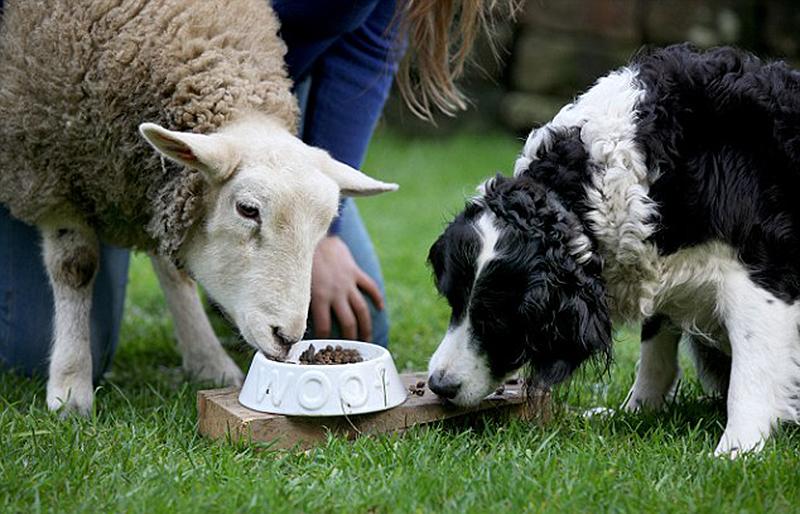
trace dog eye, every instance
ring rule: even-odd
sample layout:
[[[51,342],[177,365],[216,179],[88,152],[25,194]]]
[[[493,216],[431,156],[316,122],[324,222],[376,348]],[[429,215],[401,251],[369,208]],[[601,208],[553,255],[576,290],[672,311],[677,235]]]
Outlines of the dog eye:
[[[260,222],[260,212],[258,207],[244,203],[238,202],[236,204],[236,210],[238,214],[244,218],[259,222]]]

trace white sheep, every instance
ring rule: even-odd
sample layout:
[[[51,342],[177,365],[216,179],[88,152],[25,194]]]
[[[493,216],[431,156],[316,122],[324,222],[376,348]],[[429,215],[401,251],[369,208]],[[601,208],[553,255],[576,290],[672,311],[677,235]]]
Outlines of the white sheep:
[[[93,400],[89,321],[93,279],[97,270],[99,240],[149,252],[174,319],[185,369],[200,378],[238,385],[243,375],[221,347],[205,315],[193,281],[179,267],[183,267],[224,308],[249,343],[269,355],[280,359],[289,344],[301,338],[306,325],[313,251],[336,213],[338,194],[365,195],[396,189],[396,185],[376,181],[294,138],[298,112],[283,62],[285,47],[277,35],[278,21],[265,0],[194,1],[190,0],[19,0],[7,2],[0,34],[0,201],[18,218],[38,227],[43,237],[43,253],[55,300],[54,334],[47,390],[48,408],[89,413]]]

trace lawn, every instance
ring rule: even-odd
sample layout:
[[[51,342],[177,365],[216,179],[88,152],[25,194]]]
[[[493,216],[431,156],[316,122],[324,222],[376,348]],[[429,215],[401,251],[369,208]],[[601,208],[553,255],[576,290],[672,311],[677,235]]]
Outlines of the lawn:
[[[415,429],[401,436],[363,438],[353,443],[332,437],[320,448],[305,452],[211,442],[197,435],[195,393],[203,385],[187,383],[179,369],[180,358],[173,344],[171,321],[147,260],[138,255],[133,259],[122,339],[112,370],[98,391],[93,418],[59,420],[44,409],[44,382],[0,374],[0,512],[234,512],[390,511],[409,512],[586,512],[609,511],[684,512],[787,512],[800,510],[800,430],[783,428],[760,455],[731,462],[709,457],[724,426],[724,405],[701,397],[691,370],[687,370],[676,402],[663,413],[586,419],[580,413],[593,406],[619,406],[632,382],[638,344],[634,330],[618,330],[614,367],[605,375],[587,371],[555,395],[563,405],[549,426],[487,420],[472,427]],[[408,140],[381,130],[372,145],[365,169],[381,178],[400,182],[401,192],[359,202],[383,263],[392,325],[391,348],[400,369],[423,369],[446,326],[447,306],[435,294],[425,262],[426,252],[447,219],[482,178],[497,170],[508,170],[521,142],[501,133],[463,134],[436,141]],[[225,343],[244,367],[252,354],[216,319]]]

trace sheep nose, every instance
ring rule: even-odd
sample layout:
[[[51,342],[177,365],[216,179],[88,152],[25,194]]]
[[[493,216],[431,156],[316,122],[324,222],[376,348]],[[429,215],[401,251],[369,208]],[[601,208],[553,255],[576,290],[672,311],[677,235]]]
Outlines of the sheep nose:
[[[448,399],[452,399],[456,397],[461,387],[461,382],[456,381],[449,377],[445,376],[443,371],[433,373],[429,378],[428,383],[430,389],[439,396]]]
[[[294,344],[300,340],[301,336],[297,337],[287,335],[285,331],[280,327],[276,326],[272,326],[272,332],[277,342],[281,345],[286,346],[290,346]]]

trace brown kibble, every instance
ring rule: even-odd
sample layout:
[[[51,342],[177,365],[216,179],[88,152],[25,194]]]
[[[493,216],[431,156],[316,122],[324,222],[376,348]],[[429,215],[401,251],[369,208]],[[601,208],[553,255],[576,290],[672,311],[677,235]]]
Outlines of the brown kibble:
[[[311,344],[299,357],[299,361],[302,363],[310,363],[314,361],[315,351],[313,344]]]
[[[355,363],[364,361],[357,349],[345,349],[340,345],[333,346],[329,345],[316,352],[312,344],[299,356],[299,363],[304,364],[331,365]]]
[[[420,397],[425,394],[425,381],[419,381],[414,384],[409,384],[408,389],[409,393]]]

